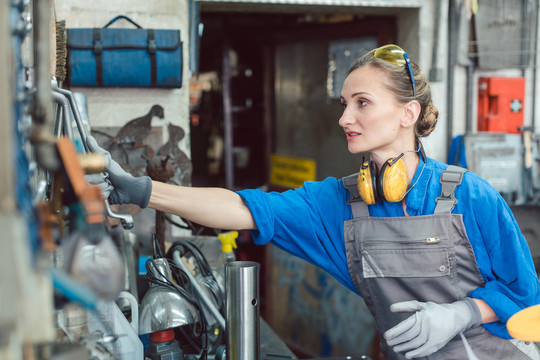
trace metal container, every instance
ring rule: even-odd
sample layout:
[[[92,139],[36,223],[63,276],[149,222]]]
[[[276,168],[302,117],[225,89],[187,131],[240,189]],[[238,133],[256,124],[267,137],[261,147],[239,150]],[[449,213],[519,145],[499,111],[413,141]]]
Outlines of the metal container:
[[[260,360],[260,322],[259,299],[259,282],[260,266],[257,262],[241,261],[235,261],[226,264],[225,272],[226,296],[226,327],[227,345],[226,352],[228,360]]]
[[[193,305],[179,292],[168,287],[151,282],[149,290],[145,293],[140,306],[139,331],[139,335],[141,335],[194,323],[199,321],[197,312]],[[168,261],[163,258],[154,259],[149,262],[148,271],[161,281],[171,283],[173,279],[170,267]]]

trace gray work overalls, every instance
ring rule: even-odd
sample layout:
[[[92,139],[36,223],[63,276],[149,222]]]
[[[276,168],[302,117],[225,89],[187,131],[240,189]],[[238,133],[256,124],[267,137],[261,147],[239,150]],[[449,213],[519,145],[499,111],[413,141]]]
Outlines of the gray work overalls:
[[[353,219],[344,222],[344,236],[348,269],[355,286],[373,315],[378,333],[383,334],[413,313],[392,313],[389,309],[391,304],[414,299],[421,302],[451,303],[468,296],[472,290],[484,286],[485,282],[478,268],[473,250],[467,236],[461,215],[450,214],[455,204],[454,191],[461,181],[465,169],[451,166],[441,174],[442,192],[433,215],[394,217],[370,217],[367,204],[359,197],[356,184],[357,174],[343,178],[344,187],[351,193],[350,203],[353,213]],[[536,345],[515,340],[507,340],[495,336],[481,326],[467,330],[464,334],[476,356],[481,360],[494,359],[540,359]],[[464,345],[459,334],[439,351],[422,359],[468,359]],[[381,349],[388,360],[405,359],[404,353],[395,353],[381,337]]]

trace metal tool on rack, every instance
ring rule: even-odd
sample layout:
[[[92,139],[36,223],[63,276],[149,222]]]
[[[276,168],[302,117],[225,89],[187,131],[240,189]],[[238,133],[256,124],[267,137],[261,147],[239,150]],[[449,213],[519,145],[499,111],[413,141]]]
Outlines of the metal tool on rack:
[[[225,319],[216,306],[211,300],[206,292],[202,288],[198,282],[187,268],[183,262],[179,251],[175,250],[173,253],[173,258],[174,262],[179,268],[185,272],[198,296],[199,296],[205,309],[209,311],[216,320],[222,330],[226,330],[226,323]]]
[[[83,284],[90,286],[99,297],[106,300],[115,300],[124,287],[124,269],[122,265],[122,257],[106,230],[105,223],[106,219],[103,199],[100,189],[96,186],[89,185],[84,178],[84,170],[77,160],[77,153],[71,139],[62,136],[57,142],[57,148],[66,174],[75,199],[71,201],[79,206],[73,206],[70,215],[72,221],[70,234],[62,239],[61,246],[64,261],[62,265],[68,273]]]
[[[59,88],[53,79],[52,86],[52,92],[54,101],[60,106],[54,131],[55,134],[58,138],[64,130],[70,139],[74,139],[74,135],[72,129],[73,120],[77,128],[84,153],[90,152],[87,143],[87,133],[85,128],[73,93],[67,90]],[[124,229],[128,230],[133,228],[134,224],[132,215],[128,213],[117,213],[112,210],[107,199],[105,199],[106,212],[109,217],[119,219]],[[104,174],[105,181],[107,181],[107,176]]]

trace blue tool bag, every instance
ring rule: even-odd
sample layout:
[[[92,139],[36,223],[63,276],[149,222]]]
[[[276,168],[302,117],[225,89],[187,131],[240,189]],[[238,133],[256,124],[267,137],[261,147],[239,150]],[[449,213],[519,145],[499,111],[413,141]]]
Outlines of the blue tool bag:
[[[182,44],[179,30],[151,29],[144,29],[124,15],[118,15],[102,28],[77,28],[67,29],[68,69],[67,81],[70,86],[95,87],[145,87],[178,88],[182,87]],[[116,28],[107,28],[119,19],[124,19],[135,25],[136,29]]]

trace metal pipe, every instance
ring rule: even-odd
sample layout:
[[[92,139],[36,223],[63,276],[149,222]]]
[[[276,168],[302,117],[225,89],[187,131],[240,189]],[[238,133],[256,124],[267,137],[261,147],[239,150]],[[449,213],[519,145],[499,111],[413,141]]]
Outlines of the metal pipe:
[[[70,115],[70,110],[69,103],[65,96],[61,94],[56,92],[52,92],[52,94],[54,101],[61,105],[62,113],[62,120],[59,120],[56,137],[60,137],[62,134],[62,124],[67,134],[67,138],[73,139],[73,135],[71,126]]]
[[[230,47],[228,42],[224,42],[222,58],[223,64],[223,80],[222,78],[223,86],[223,101],[224,123],[224,139],[225,147],[224,151],[226,186],[229,190],[234,190],[234,162],[233,132],[232,105],[231,84],[231,80]]]
[[[535,25],[533,37],[534,41],[533,44],[533,55],[532,78],[532,107],[531,112],[532,116],[531,121],[532,132],[535,133],[536,113],[536,104],[537,82],[537,66],[538,58],[537,54],[538,50],[538,40],[539,20],[538,13],[540,5],[540,1],[536,0],[535,3],[534,10],[535,14],[534,17],[535,21]]]
[[[473,111],[473,99],[474,81],[473,83],[474,75],[474,65],[472,61],[467,65],[466,82],[466,135],[475,132],[476,130],[475,124],[473,120],[474,116]]]
[[[436,1],[435,4],[434,14],[433,29],[433,43],[432,50],[431,67],[429,75],[429,79],[431,82],[440,81],[443,79],[439,78],[438,59],[439,37],[440,29],[440,25],[441,11],[442,7],[441,5],[441,1]]]
[[[457,61],[456,57],[457,57],[456,51],[457,45],[457,31],[460,18],[459,10],[456,5],[456,0],[450,0],[449,2],[448,43],[447,84],[447,107],[446,105],[447,110],[446,143],[447,155],[451,144],[453,136],[454,109],[454,82],[455,78],[454,74]]]
[[[219,324],[220,327],[224,330],[226,329],[226,325],[225,320],[221,313],[208,297],[204,290],[201,287],[198,282],[184,264],[181,258],[179,250],[175,250],[173,253],[173,259],[176,265],[185,272],[189,279],[191,284],[199,296],[202,301],[204,305],[211,313],[215,318]]]
[[[89,152],[89,149],[87,145],[87,138],[86,140],[87,135],[84,126],[76,101],[74,94],[70,91],[60,88],[54,84],[52,86],[53,91],[61,94],[65,96],[69,103],[70,107],[71,113],[76,124],[85,152]]]
[[[260,337],[259,282],[260,266],[258,262],[242,261],[235,261],[227,264],[225,269],[226,287],[226,312],[227,328],[226,332],[227,342],[227,349],[226,351],[228,360],[256,360],[260,359]]]

